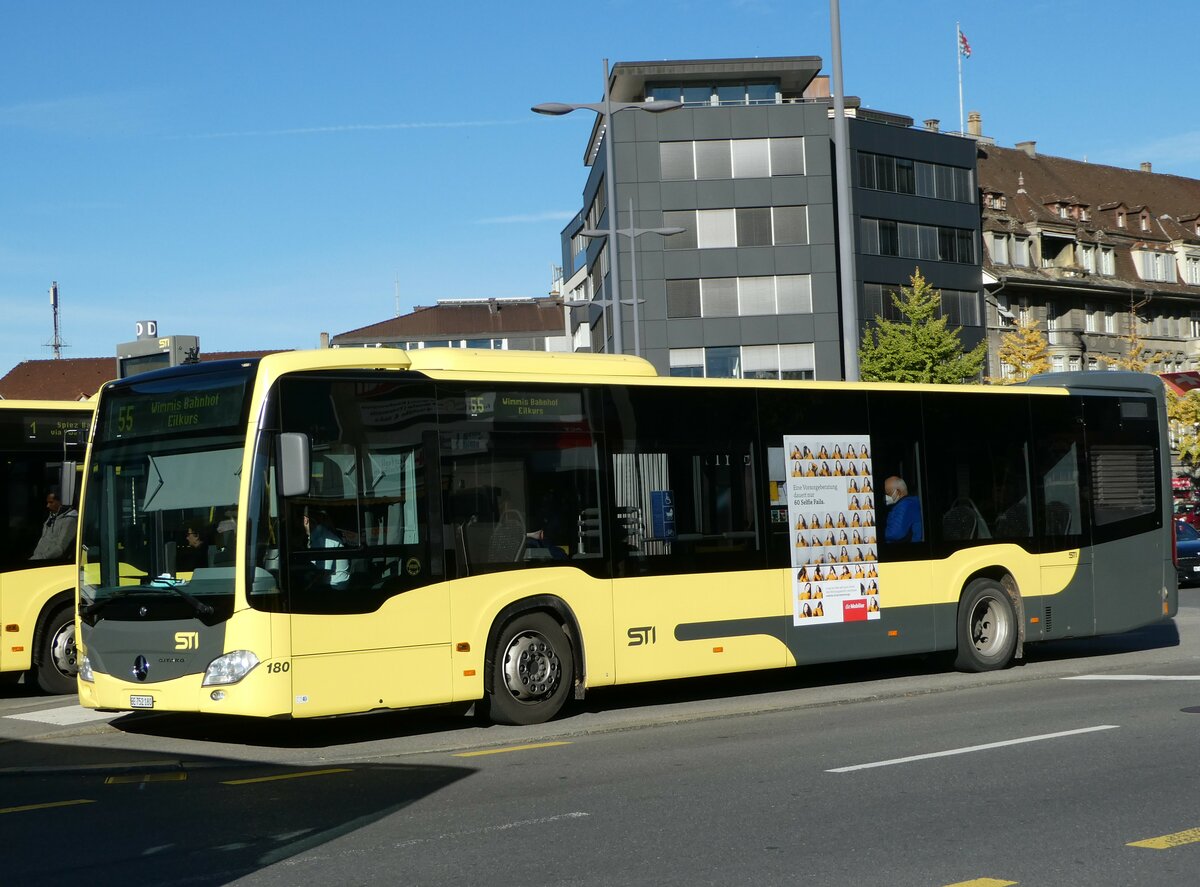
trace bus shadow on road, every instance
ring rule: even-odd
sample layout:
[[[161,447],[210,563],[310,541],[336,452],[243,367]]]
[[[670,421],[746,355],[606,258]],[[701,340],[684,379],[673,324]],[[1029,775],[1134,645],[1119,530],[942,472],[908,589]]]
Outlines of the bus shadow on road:
[[[1122,634],[1048,641],[1029,645],[1025,648],[1025,662],[1047,662],[1074,659],[1085,659],[1134,652],[1141,652],[1179,646],[1181,639],[1178,627],[1174,619],[1165,621],[1126,632]]]
[[[88,749],[88,766],[71,769],[60,748],[28,742],[6,743],[6,757],[26,766],[0,773],[0,826],[5,836],[5,884],[84,881],[94,884],[186,884],[192,887],[226,884],[274,865],[280,883],[306,883],[331,870],[353,872],[357,861],[411,846],[418,853],[427,853],[445,838],[420,817],[397,818],[395,827],[372,837],[342,841],[475,773],[471,767],[405,764],[297,767],[245,763],[217,756],[193,756],[182,762],[138,763],[137,752]],[[51,850],[45,841],[48,834],[86,836],[86,840],[57,840]]]
[[[357,744],[415,736],[427,736],[485,725],[468,715],[468,707],[461,704],[414,710],[381,711],[328,718],[293,720],[279,720],[231,716],[165,713],[159,714],[129,714],[116,719],[109,725],[125,733],[196,741],[234,743],[248,746],[301,749],[352,746]]]

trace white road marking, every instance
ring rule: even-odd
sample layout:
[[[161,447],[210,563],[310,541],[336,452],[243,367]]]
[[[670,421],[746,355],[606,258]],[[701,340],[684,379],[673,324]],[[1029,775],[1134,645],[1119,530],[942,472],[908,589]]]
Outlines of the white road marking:
[[[117,717],[118,713],[108,712],[100,712],[76,706],[67,706],[47,710],[8,715],[8,719],[22,720],[61,726],[66,726],[108,720]]]
[[[1200,675],[1132,675],[1083,675],[1064,677],[1063,680],[1117,681],[1200,681]]]
[[[1119,725],[1100,725],[1092,727],[1007,740],[967,747],[911,756],[832,769],[825,771],[832,773],[841,773],[907,763],[941,757],[958,755],[991,749],[1107,730],[1117,729]]]

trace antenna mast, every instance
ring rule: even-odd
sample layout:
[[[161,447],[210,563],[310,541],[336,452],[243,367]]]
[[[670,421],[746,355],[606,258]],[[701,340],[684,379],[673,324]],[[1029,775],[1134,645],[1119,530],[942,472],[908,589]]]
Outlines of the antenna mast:
[[[62,359],[62,349],[65,343],[62,340],[60,332],[60,317],[57,281],[52,281],[50,292],[50,300],[52,308],[53,322],[53,336],[52,341],[46,345],[52,348],[53,359]]]

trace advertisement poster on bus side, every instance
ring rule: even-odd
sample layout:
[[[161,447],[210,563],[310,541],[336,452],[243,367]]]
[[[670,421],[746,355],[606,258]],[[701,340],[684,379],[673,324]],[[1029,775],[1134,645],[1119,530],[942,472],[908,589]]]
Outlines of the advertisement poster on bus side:
[[[787,456],[787,509],[791,537],[794,625],[803,626],[880,619],[880,592],[878,583],[877,542],[878,534],[869,435],[848,435],[816,436],[785,435],[784,452]]]

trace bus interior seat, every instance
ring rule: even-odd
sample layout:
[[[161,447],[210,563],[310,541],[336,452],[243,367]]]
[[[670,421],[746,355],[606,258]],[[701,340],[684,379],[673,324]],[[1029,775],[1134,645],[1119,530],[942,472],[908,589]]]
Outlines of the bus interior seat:
[[[511,509],[502,513],[491,534],[488,545],[488,561],[494,563],[521,561],[523,556],[527,539],[525,521],[519,512]]]
[[[464,576],[470,575],[470,561],[468,557],[464,523],[455,523],[453,526],[454,543],[459,575]]]
[[[954,501],[951,507],[944,515],[942,520],[943,538],[947,540],[963,540],[979,538],[985,538],[989,536],[978,510],[972,501],[965,497],[960,497]]]
[[[1061,501],[1051,500],[1046,502],[1046,530],[1048,535],[1058,537],[1070,535],[1072,531],[1072,516],[1070,507]]]

